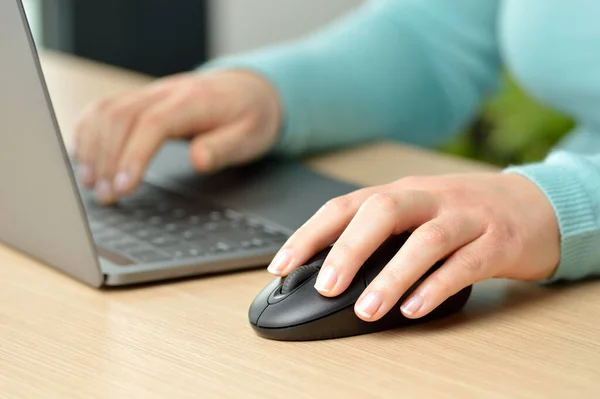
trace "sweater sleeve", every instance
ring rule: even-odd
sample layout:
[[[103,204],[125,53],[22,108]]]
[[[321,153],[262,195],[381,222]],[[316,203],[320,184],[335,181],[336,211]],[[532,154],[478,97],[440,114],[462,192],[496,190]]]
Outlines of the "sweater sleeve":
[[[261,74],[273,84],[282,100],[283,118],[279,140],[274,151],[283,154],[296,155],[378,139],[396,139],[413,145],[428,146],[435,145],[462,129],[477,113],[483,99],[497,89],[501,65],[497,46],[496,27],[498,0],[475,1],[471,0],[370,0],[325,28],[301,40],[214,60],[202,68],[245,68]]]
[[[518,173],[528,178],[540,187],[550,201],[553,207],[558,220],[561,237],[561,255],[559,265],[555,273],[546,283],[551,283],[563,280],[572,281],[600,275],[600,153],[594,154],[587,154],[577,153],[565,150],[558,150],[551,153],[544,161],[520,166],[513,166],[506,169],[505,173]]]

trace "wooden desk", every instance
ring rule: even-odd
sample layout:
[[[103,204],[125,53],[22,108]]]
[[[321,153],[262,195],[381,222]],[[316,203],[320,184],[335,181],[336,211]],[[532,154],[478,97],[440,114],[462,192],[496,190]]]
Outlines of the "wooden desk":
[[[410,329],[331,341],[304,343],[284,343],[264,340],[254,335],[247,322],[248,306],[258,292],[271,278],[264,269],[130,289],[101,291],[93,290],[13,251],[0,246],[0,396],[14,398],[88,397],[99,398],[212,398],[381,397],[385,398],[476,397],[565,397],[566,393],[598,398],[600,390],[600,285],[591,282],[568,288],[553,289],[502,281],[488,281],[477,285],[465,312],[449,320]],[[389,144],[378,144],[311,160],[313,166],[325,172],[363,184],[378,184],[409,174],[480,170],[483,166]],[[135,87],[147,81],[144,77],[48,53],[44,58],[44,67],[61,125],[67,130],[82,106],[98,96]]]

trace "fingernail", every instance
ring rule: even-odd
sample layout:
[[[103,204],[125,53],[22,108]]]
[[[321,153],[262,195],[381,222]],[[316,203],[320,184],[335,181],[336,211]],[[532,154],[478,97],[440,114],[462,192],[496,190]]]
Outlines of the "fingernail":
[[[97,199],[101,202],[105,202],[110,200],[112,195],[112,190],[111,186],[109,182],[105,180],[101,180],[97,185],[96,190],[96,195]]]
[[[269,266],[267,270],[271,273],[276,275],[280,275],[285,269],[289,264],[291,260],[291,253],[287,250],[283,250],[277,254]]]
[[[116,176],[114,180],[114,189],[119,193],[123,193],[127,192],[130,188],[131,181],[130,177],[127,173],[123,172],[119,172]]]
[[[318,276],[314,287],[321,292],[327,292],[331,291],[337,281],[337,274],[335,269],[331,266],[327,266],[321,270]]]
[[[417,312],[421,307],[423,304],[423,299],[418,295],[414,295],[405,302],[401,307],[401,311],[406,314],[410,316]]]
[[[92,169],[87,165],[84,164],[79,167],[79,172],[80,178],[83,184],[89,186],[93,184],[93,182],[94,178]]]
[[[383,301],[381,297],[378,293],[374,292],[369,292],[366,296],[357,303],[356,308],[356,312],[363,317],[368,319],[372,318],[374,314],[378,311],[381,306]]]

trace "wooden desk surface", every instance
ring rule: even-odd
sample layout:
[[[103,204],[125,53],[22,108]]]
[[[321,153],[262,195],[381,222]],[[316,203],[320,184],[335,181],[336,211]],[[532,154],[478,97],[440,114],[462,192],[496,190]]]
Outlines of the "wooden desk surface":
[[[4,247],[0,247],[0,396],[14,398],[50,397],[130,398],[194,398],[399,397],[528,397],[559,398],[569,393],[597,397],[600,392],[600,287],[596,282],[554,289],[496,280],[478,284],[465,311],[451,319],[415,328],[338,340],[307,343],[284,343],[264,340],[254,335],[247,322],[247,307],[258,292],[271,278],[264,269],[128,289],[96,291]],[[409,174],[481,170],[484,166],[389,144],[378,144],[309,161],[315,168],[363,184],[378,184]],[[135,87],[147,81],[144,77],[52,54],[44,55],[44,68],[61,125],[67,132],[75,116],[88,101],[99,96]]]

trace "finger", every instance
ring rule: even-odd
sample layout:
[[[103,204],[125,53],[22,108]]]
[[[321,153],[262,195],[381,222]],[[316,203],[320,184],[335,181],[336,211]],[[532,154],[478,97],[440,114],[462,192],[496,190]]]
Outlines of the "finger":
[[[480,237],[484,229],[481,223],[466,217],[451,217],[441,216],[422,225],[413,232],[399,251],[368,286],[355,305],[355,310],[358,316],[365,320],[372,321],[378,320],[392,308],[410,287],[422,277],[436,263],[463,246]]]
[[[269,266],[267,271],[276,275],[284,276],[307,261],[313,256],[333,243],[341,234],[350,222],[362,203],[378,189],[377,187],[370,187],[355,191],[349,194],[332,199],[325,204],[287,240]]]
[[[162,101],[155,103],[141,114],[137,120],[123,148],[118,164],[114,185],[118,195],[126,195],[135,189],[139,184],[150,161],[165,140],[173,138],[180,138],[189,137],[194,133],[198,133],[197,129],[211,112],[211,107],[198,107],[198,103],[190,98],[190,91],[182,90],[175,90],[174,94]]]
[[[419,318],[428,314],[450,297],[469,285],[488,278],[502,261],[502,254],[497,250],[492,249],[498,245],[491,243],[483,237],[463,247],[446,260],[444,264],[436,271],[426,278],[402,304],[401,310],[406,317],[413,318]]]
[[[119,98],[109,105],[103,113],[100,125],[100,145],[98,149],[98,154],[96,168],[96,172],[99,179],[104,180],[108,183],[112,182],[124,144],[135,123],[142,112],[153,104],[168,96],[168,93],[154,89],[147,89],[130,93]]]
[[[103,146],[102,132],[108,130],[103,128],[111,113],[107,111],[121,98],[133,96],[133,93],[129,95],[121,93],[114,96],[105,98],[90,105],[84,110],[74,127],[74,135],[73,139],[74,157],[79,165],[79,176],[83,184],[89,188],[96,186],[99,154],[102,152],[98,150]],[[139,98],[148,98],[148,101],[139,104],[140,109],[149,105],[150,101],[154,98],[167,95],[166,94],[181,77],[177,75],[175,76],[161,79],[147,86],[143,89],[139,91]]]
[[[168,94],[161,90],[153,89],[148,89],[141,91],[137,91],[119,98],[106,108],[99,123],[99,146],[97,150],[95,169],[97,184],[97,196],[105,202],[114,201],[119,191],[113,186],[116,176],[117,166],[125,144],[141,113]]]
[[[78,164],[78,170],[79,178],[83,185],[88,188],[94,187],[96,182],[95,164],[96,156],[96,152],[99,144],[98,127],[98,117],[110,103],[110,99],[106,99],[93,104],[86,109],[76,124],[74,130],[74,138],[75,158]]]
[[[315,287],[319,292],[326,296],[336,296],[345,290],[351,282],[360,268],[382,243],[394,233],[404,232],[414,226],[422,224],[434,217],[437,210],[436,200],[429,193],[418,191],[403,191],[391,194],[379,192],[371,196],[365,201],[332,248],[326,259],[318,277]]]
[[[192,141],[190,148],[190,154],[192,163],[196,170],[203,173],[214,172],[232,166],[240,164],[249,159],[253,152],[252,143],[246,143],[244,139],[248,131],[247,125],[248,119],[240,119],[238,123],[229,124],[217,129],[197,135]]]

